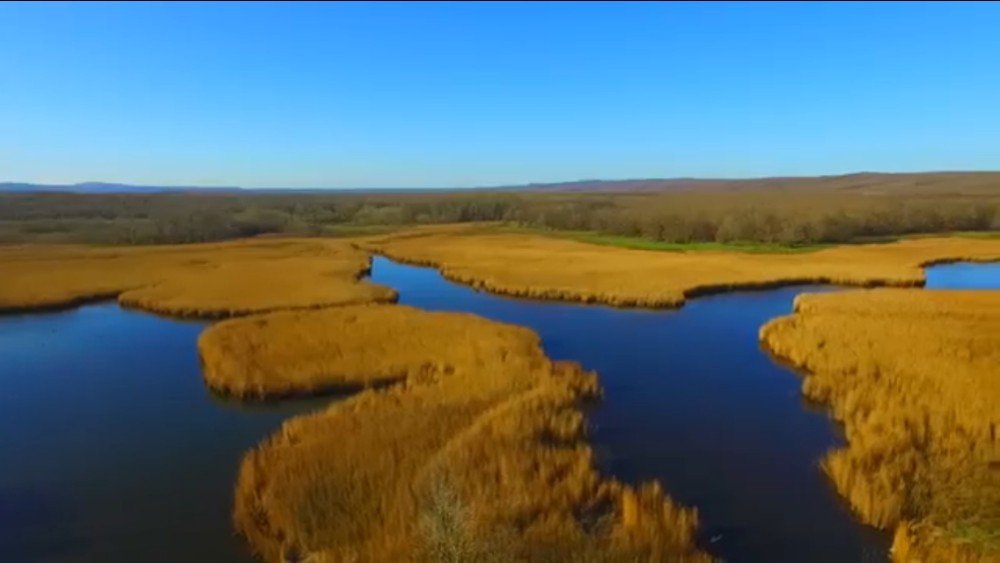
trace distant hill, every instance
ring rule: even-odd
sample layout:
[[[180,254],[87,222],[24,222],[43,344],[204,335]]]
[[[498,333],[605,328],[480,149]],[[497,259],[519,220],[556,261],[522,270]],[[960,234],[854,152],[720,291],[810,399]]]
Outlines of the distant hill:
[[[950,189],[1000,189],[1000,172],[953,172],[887,173],[861,172],[851,174],[828,176],[752,178],[746,179],[710,179],[688,178],[610,180],[584,180],[554,183],[535,183],[526,185],[497,187],[493,189],[551,192],[665,192],[706,191],[720,192],[771,189],[801,189],[818,188],[865,191],[871,192],[899,189],[921,190]]]
[[[80,193],[106,194],[113,193],[134,193],[143,194],[173,192],[232,192],[261,194],[268,193],[305,193],[348,192],[353,194],[378,193],[458,192],[474,190],[495,191],[518,191],[568,193],[596,192],[600,193],[631,192],[685,192],[689,191],[726,192],[771,189],[821,189],[852,190],[874,193],[902,189],[913,191],[958,190],[991,191],[1000,189],[1000,172],[948,172],[892,173],[862,172],[842,175],[799,177],[779,177],[736,179],[686,178],[603,180],[593,179],[562,182],[464,188],[328,188],[260,188],[177,186],[151,186],[98,182],[88,182],[66,185],[0,182],[0,193],[21,192]]]
[[[0,192],[45,192],[68,193],[94,193],[98,194],[117,193],[152,193],[198,191],[209,191],[214,192],[237,191],[242,189],[237,187],[208,187],[186,186],[149,186],[99,182],[87,182],[64,185],[9,182],[0,182]]]

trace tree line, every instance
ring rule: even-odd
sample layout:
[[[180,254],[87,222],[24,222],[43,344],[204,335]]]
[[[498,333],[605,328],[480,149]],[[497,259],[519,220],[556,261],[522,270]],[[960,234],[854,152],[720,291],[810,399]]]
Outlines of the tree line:
[[[276,233],[317,236],[336,234],[363,228],[461,222],[503,222],[530,228],[595,232],[669,242],[748,242],[800,245],[843,242],[916,233],[935,233],[957,231],[1000,231],[1000,187],[976,190],[935,189],[901,189],[878,191],[823,189],[760,189],[740,191],[704,191],[621,193],[553,193],[522,191],[474,191],[399,193],[261,193],[66,194],[62,193],[0,194],[0,242],[20,242],[32,240],[118,244],[152,244],[201,242]]]

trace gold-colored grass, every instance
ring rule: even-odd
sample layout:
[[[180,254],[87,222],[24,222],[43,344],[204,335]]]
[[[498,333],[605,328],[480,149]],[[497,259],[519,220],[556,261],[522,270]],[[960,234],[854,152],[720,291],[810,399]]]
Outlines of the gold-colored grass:
[[[524,233],[505,233],[481,227],[438,227],[367,239],[362,246],[401,261],[438,267],[446,278],[497,293],[523,297],[605,303],[618,306],[677,307],[688,297],[740,288],[759,288],[798,283],[829,283],[866,286],[877,285],[914,286],[923,284],[922,265],[945,260],[1000,260],[1000,239],[924,238],[885,244],[849,245],[800,254],[752,254],[733,252],[662,252],[622,249]]]
[[[313,307],[394,300],[394,291],[358,279],[369,267],[369,256],[346,241],[311,239],[249,239],[225,243],[138,247],[105,247],[38,245],[0,246],[0,312],[66,307],[86,301],[117,296],[122,305],[174,316],[218,318],[280,309]]]
[[[829,404],[836,418],[844,423],[848,446],[830,453],[822,462],[827,474],[865,522],[884,528],[897,527],[892,554],[897,561],[1000,561],[1000,291],[928,291],[883,289],[797,297],[794,315],[773,320],[761,329],[761,339],[768,348],[808,372],[802,389],[809,398]]]
[[[225,321],[212,325],[200,335],[198,345],[206,381],[211,388],[221,393],[253,398],[263,398],[293,394],[308,394],[341,386],[350,388],[383,382],[436,377],[454,370],[452,363],[469,366],[486,361],[488,351],[494,350],[511,332],[511,327],[463,314],[420,314],[408,307],[376,307],[333,307],[323,311],[289,311]],[[507,354],[538,356],[531,338],[513,339]],[[428,352],[439,350],[445,342],[452,348],[441,359]]]
[[[464,314],[426,312],[407,307],[371,305],[266,315],[228,321],[210,329],[200,343],[208,380],[215,387],[239,393],[267,394],[400,377],[402,382],[387,389],[368,390],[317,413],[293,418],[243,459],[237,484],[234,517],[237,528],[267,561],[298,557],[311,561],[405,561],[431,559],[482,561],[543,560],[707,561],[693,544],[697,513],[674,505],[655,485],[635,490],[596,474],[592,452],[584,440],[585,422],[578,404],[599,394],[595,376],[570,363],[554,363],[545,356],[533,331]],[[249,387],[239,384],[240,374],[249,375]]]

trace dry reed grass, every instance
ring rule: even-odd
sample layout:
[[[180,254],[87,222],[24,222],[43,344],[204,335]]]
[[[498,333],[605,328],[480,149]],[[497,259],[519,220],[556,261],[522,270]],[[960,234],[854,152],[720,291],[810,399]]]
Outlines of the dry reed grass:
[[[299,558],[310,561],[404,561],[443,557],[447,560],[708,560],[693,544],[697,513],[675,505],[654,485],[637,490],[601,478],[594,469],[593,455],[585,440],[585,423],[578,404],[599,394],[596,378],[574,364],[550,362],[532,331],[464,314],[424,312],[410,307],[374,305],[268,315],[228,321],[210,330],[201,343],[210,382],[222,389],[247,392],[235,382],[241,374],[252,373],[252,393],[279,392],[392,377],[403,378],[399,384],[382,390],[369,390],[320,412],[294,418],[244,458],[237,483],[234,522],[253,548],[268,560]]]
[[[358,279],[369,267],[369,256],[345,241],[310,239],[250,239],[226,243],[139,247],[103,247],[38,245],[0,246],[0,262],[4,270],[0,282],[0,312],[66,307],[90,300],[117,297],[122,305],[174,316],[218,318],[279,309],[313,307],[394,300],[394,291]]]
[[[206,381],[211,388],[221,393],[253,398],[265,398],[290,394],[307,394],[339,387],[368,386],[379,382],[402,381],[415,378],[432,379],[454,371],[453,363],[469,366],[483,359],[485,350],[492,350],[510,331],[510,327],[485,321],[471,315],[455,314],[420,314],[408,307],[358,306],[331,308],[319,311],[288,311],[225,321],[212,325],[201,334],[198,343]],[[536,355],[533,340],[515,341],[505,353]],[[454,346],[442,361],[427,351],[439,349],[443,341]]]
[[[597,394],[597,381],[574,365],[549,362],[531,331],[463,315],[426,313],[403,307],[360,306],[314,311],[283,312],[220,323],[199,340],[209,385],[222,392],[261,397],[400,380],[388,390],[370,390],[319,413],[296,418],[242,460],[233,519],[255,548],[269,559],[306,555],[312,560],[400,560],[438,551],[426,529],[446,529],[463,536],[447,553],[503,554],[506,559],[649,560],[704,560],[693,544],[695,512],[674,506],[655,485],[636,490],[596,475],[578,403]],[[950,292],[874,292],[799,299],[797,316],[769,324],[761,336],[780,354],[815,372],[803,386],[812,398],[829,401],[846,426],[851,446],[826,458],[827,472],[867,522],[896,527],[896,558],[993,558],[998,529],[997,406],[996,365],[1000,365],[996,297]],[[982,260],[1000,258],[1000,240],[922,239],[889,244],[840,247],[797,256],[702,252],[695,254],[632,251],[525,234],[500,234],[481,228],[438,227],[364,240],[363,245],[405,261],[439,266],[448,278],[500,293],[543,298],[594,301],[626,306],[678,306],[686,296],[727,289],[815,281],[855,284],[920,285],[922,264],[953,259]],[[123,304],[172,315],[222,317],[260,312],[392,300],[393,291],[358,280],[369,257],[346,241],[273,239],[172,247],[108,248],[57,246],[0,247],[0,311],[65,306],[87,299],[117,295]],[[420,526],[439,510],[441,483],[461,508],[463,526]]]
[[[831,405],[834,416],[844,424],[848,446],[828,453],[822,466],[864,521],[882,528],[897,527],[892,553],[896,561],[1000,561],[1000,291],[925,291],[884,289],[819,295],[801,295],[796,301],[795,314],[771,321],[761,329],[761,340],[772,351],[808,372],[802,388],[808,397]]]
[[[679,307],[687,297],[742,288],[760,288],[799,283],[829,283],[866,286],[879,285],[920,286],[923,282],[922,264],[947,260],[1000,260],[1000,239],[932,238],[907,240],[890,244],[848,245],[802,254],[750,254],[734,252],[660,252],[622,249],[530,234],[496,232],[488,227],[438,227],[366,239],[361,246],[401,261],[438,267],[446,278],[496,293],[523,297],[605,303],[618,306]]]

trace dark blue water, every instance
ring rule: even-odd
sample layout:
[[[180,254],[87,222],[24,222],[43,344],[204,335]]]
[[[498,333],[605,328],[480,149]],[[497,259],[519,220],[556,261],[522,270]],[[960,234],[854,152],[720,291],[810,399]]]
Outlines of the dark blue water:
[[[843,442],[838,430],[822,409],[808,405],[800,396],[800,377],[768,356],[758,345],[758,329],[768,320],[791,312],[794,296],[805,291],[830,291],[829,287],[803,286],[756,292],[740,292],[692,300],[677,311],[626,310],[550,302],[515,300],[483,293],[444,280],[436,270],[402,265],[380,258],[374,262],[372,281],[398,289],[401,303],[432,310],[464,311],[534,329],[541,337],[546,352],[553,358],[576,360],[599,373],[606,398],[589,412],[593,443],[605,472],[631,483],[657,479],[676,500],[701,510],[703,544],[715,555],[733,561],[884,561],[888,543],[887,535],[857,522],[816,465],[825,452]],[[928,269],[928,287],[995,288],[1000,281],[1000,265],[950,264]]]
[[[104,562],[251,561],[243,541],[231,532],[232,487],[241,455],[291,415],[317,405],[307,402],[250,408],[212,398],[203,383],[195,340],[205,324],[175,321],[121,309],[111,302],[58,313],[0,317],[0,561],[85,561]]]
[[[124,310],[109,302],[64,312],[0,317],[0,557],[0,561],[165,561],[218,562],[251,560],[241,539],[233,535],[230,520],[233,484],[240,457],[286,418],[328,404],[328,400],[293,401],[253,407],[216,399],[203,386],[195,341],[206,324],[176,321]],[[620,310],[601,307],[505,299],[449,283],[432,270],[403,266],[376,258],[373,280],[400,290],[402,302],[429,309],[466,311],[535,329],[551,357],[576,360],[599,372],[606,397],[590,413],[592,440],[604,470],[629,482],[660,479],[672,496],[701,510],[705,547],[733,561],[852,561],[883,558],[887,538],[855,523],[816,468],[816,460],[840,438],[824,414],[800,401],[798,376],[771,361],[757,346],[757,329],[769,318],[788,313],[795,293],[822,288],[792,288],[696,299],[677,311]],[[1000,265],[951,264],[928,269],[928,287],[1000,288]]]
[[[659,311],[515,300],[480,292],[444,280],[436,270],[402,265],[380,258],[374,262],[372,281],[398,289],[401,303],[432,310],[464,311],[534,329],[541,337],[546,353],[554,359],[570,359],[598,372],[606,397],[590,411],[591,439],[605,472],[632,483],[658,479],[673,498],[701,511],[703,542],[713,554],[734,561],[856,561],[886,551],[885,536],[856,523],[816,465],[823,453],[840,442],[836,429],[821,409],[808,408],[800,397],[800,378],[772,360],[758,346],[758,328],[769,319],[790,313],[795,294],[828,289],[816,286],[728,294],[692,300],[679,310]]]

